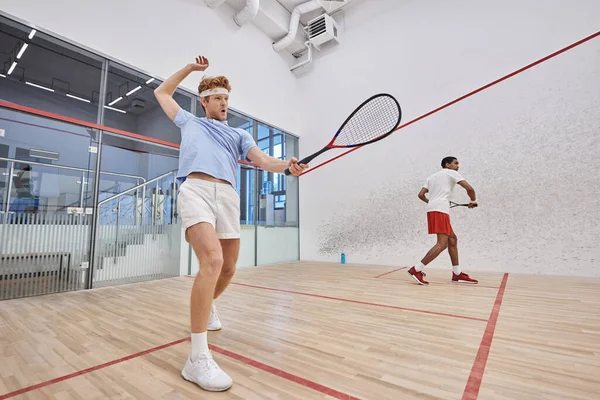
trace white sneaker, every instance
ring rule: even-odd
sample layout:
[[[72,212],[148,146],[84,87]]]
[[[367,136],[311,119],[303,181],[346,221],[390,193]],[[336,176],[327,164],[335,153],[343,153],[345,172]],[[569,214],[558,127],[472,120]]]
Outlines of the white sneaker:
[[[210,353],[206,355],[200,355],[196,361],[192,362],[189,356],[181,374],[183,378],[189,381],[197,384],[203,389],[209,391],[224,391],[228,389],[232,386],[233,382],[230,376],[227,375],[217,364]]]
[[[213,303],[208,323],[208,328],[206,328],[210,331],[216,331],[221,329],[222,325],[217,314],[216,307]]]

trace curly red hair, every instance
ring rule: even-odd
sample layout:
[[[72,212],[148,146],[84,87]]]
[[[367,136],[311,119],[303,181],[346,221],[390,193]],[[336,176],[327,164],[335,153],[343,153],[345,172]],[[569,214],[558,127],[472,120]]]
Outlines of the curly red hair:
[[[224,88],[231,92],[231,86],[228,79],[224,76],[218,76],[216,77],[207,77],[203,78],[199,85],[198,89],[198,93],[208,90],[218,88]]]

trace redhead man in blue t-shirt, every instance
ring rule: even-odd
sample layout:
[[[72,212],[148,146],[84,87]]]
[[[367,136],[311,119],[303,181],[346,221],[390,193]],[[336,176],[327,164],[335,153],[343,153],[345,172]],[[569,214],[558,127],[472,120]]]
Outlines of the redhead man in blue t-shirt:
[[[191,296],[191,334],[192,350],[182,371],[182,377],[209,391],[224,391],[231,387],[233,381],[214,361],[208,347],[207,330],[219,330],[221,326],[213,302],[227,287],[234,274],[240,247],[240,199],[236,189],[237,160],[247,158],[257,164],[261,169],[276,173],[283,173],[287,167],[295,177],[299,175],[308,167],[294,158],[288,161],[280,160],[267,155],[258,148],[252,136],[243,129],[229,127],[227,121],[228,101],[231,87],[226,77],[204,78],[199,85],[200,100],[207,117],[200,118],[182,109],[172,97],[178,85],[193,71],[205,71],[209,65],[208,59],[201,56],[170,77],[155,90],[155,95],[164,112],[182,131],[177,180],[180,184],[178,205],[186,240],[191,244],[199,261],[200,268],[193,285]]]

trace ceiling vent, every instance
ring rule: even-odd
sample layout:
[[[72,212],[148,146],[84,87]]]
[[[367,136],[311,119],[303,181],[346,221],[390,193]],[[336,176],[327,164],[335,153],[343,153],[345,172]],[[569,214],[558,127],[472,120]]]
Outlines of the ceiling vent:
[[[308,41],[318,49],[320,45],[333,40],[339,43],[339,33],[338,26],[334,19],[327,14],[322,14],[307,23],[305,29],[308,39]]]
[[[318,1],[322,4],[320,5],[325,9],[326,13],[330,14],[333,12],[346,5],[351,0],[320,0]]]
[[[145,101],[141,99],[135,98],[134,100],[133,98],[131,105],[132,109],[136,109],[141,110],[145,108]]]

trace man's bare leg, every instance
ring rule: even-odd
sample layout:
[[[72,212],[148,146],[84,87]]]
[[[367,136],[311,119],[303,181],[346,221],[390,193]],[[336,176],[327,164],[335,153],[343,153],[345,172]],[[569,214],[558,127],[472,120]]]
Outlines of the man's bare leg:
[[[190,227],[186,232],[189,242],[198,258],[200,267],[193,284],[190,305],[192,351],[182,372],[184,378],[197,384],[206,390],[215,391],[227,390],[232,384],[231,378],[219,368],[212,358],[208,348],[207,330],[209,317],[216,285],[223,266],[223,256],[221,246],[213,226],[203,222]]]
[[[443,251],[448,247],[448,236],[443,234],[437,234],[437,242],[428,252],[418,265],[413,266],[407,271],[410,276],[421,285],[426,285],[430,283],[424,279],[425,273],[422,272],[423,268],[437,257]]]
[[[448,242],[448,251],[451,259],[453,272],[452,278],[453,282],[478,283],[478,281],[472,278],[467,274],[463,273],[459,265],[459,260],[457,242],[457,237],[453,232],[449,237]]]
[[[448,236],[444,234],[437,234],[437,243],[432,247],[421,261],[422,264],[426,266],[441,254],[448,246]]]
[[[449,236],[448,241],[448,250],[451,261],[453,267],[455,267],[459,265],[459,260],[457,242],[457,236],[453,233]]]
[[[231,281],[235,273],[240,247],[240,239],[221,239],[220,242],[223,253],[223,266],[217,282],[213,297],[213,299],[217,299],[225,290]],[[212,309],[209,317],[208,326],[208,331],[215,331],[223,328],[213,301]]]
[[[236,266],[238,259],[240,247],[240,239],[221,239],[220,242],[223,253],[223,265],[216,287],[214,295],[214,299],[218,298],[225,290],[231,281],[236,271]]]
[[[207,223],[201,223],[189,228],[187,232],[189,241],[195,253],[198,258],[200,267],[192,288],[191,299],[191,325],[192,333],[200,333],[206,331],[214,293],[217,281],[221,272],[223,264],[223,256],[221,246],[213,226]]]

